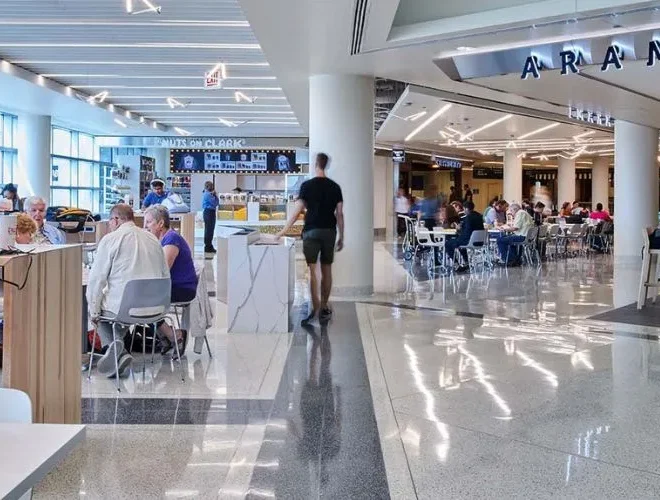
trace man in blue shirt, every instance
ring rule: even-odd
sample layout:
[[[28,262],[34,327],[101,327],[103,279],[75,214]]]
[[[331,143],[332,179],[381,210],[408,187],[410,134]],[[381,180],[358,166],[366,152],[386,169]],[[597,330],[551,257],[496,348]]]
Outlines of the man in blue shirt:
[[[66,238],[63,232],[56,227],[45,223],[46,206],[45,202],[42,198],[35,196],[25,199],[24,206],[26,212],[35,222],[37,226],[37,231],[33,238],[33,242],[37,244],[52,244],[57,245],[66,243]]]
[[[210,181],[206,181],[202,201],[203,216],[205,229],[204,234],[204,239],[205,253],[216,253],[212,243],[213,241],[214,231],[216,223],[216,213],[219,203],[219,199],[215,191],[214,183]]]
[[[170,194],[169,192],[165,190],[165,183],[160,179],[154,179],[151,183],[152,190],[145,198],[143,202],[143,209],[145,209],[152,205],[162,204],[166,200]]]

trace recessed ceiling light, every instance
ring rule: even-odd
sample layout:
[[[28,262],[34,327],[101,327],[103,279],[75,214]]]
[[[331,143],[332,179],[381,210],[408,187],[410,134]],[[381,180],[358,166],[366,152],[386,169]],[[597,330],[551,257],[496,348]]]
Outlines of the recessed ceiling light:
[[[114,118],[114,122],[118,125],[124,128],[127,128],[127,124],[122,121],[116,118],[115,120]]]
[[[235,122],[218,117],[219,118],[217,118],[219,122],[228,127],[237,127],[237,125]]]
[[[416,121],[426,115],[427,115],[427,111],[422,111],[420,112],[419,112],[412,114],[405,118],[406,121],[410,121],[412,122]]]
[[[173,109],[177,107],[185,108],[187,106],[182,103],[176,99],[172,97],[167,97],[166,100],[167,104],[169,105],[171,109]]]
[[[507,120],[511,118],[514,115],[508,114],[495,120],[483,126],[476,129],[461,137],[461,140],[466,140],[483,131]]]
[[[145,117],[143,116],[141,116],[139,120],[140,122],[140,123],[144,124],[145,122]]]
[[[234,95],[235,99],[236,102],[239,103],[243,100],[253,105],[257,98],[255,97],[249,98],[246,94],[242,93],[244,92],[236,91]]]
[[[107,91],[103,91],[90,97],[86,100],[91,104],[97,103],[101,103],[105,101],[109,94],[109,92]]]
[[[182,128],[178,127],[174,127],[174,130],[180,135],[184,136],[188,136],[192,135],[192,133]]]
[[[462,52],[472,51],[476,49],[475,48],[470,46],[460,46],[455,49]]]
[[[222,63],[217,63],[210,71],[209,73],[212,74],[216,72],[219,72],[221,80],[222,79],[226,79],[227,77],[226,64]]]

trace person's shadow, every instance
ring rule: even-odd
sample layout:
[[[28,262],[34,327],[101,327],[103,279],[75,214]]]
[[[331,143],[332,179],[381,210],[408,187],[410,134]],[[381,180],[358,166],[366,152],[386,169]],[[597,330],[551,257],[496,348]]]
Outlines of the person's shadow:
[[[299,404],[302,423],[302,433],[293,420],[289,420],[289,429],[298,439],[298,452],[301,459],[308,460],[312,463],[320,461],[321,468],[320,472],[321,484],[325,484],[329,477],[327,470],[328,461],[338,455],[341,445],[341,394],[339,386],[333,386],[330,367],[331,361],[331,345],[327,330],[327,324],[321,324],[320,336],[313,325],[303,327],[313,339],[309,358],[308,375],[302,390]]]

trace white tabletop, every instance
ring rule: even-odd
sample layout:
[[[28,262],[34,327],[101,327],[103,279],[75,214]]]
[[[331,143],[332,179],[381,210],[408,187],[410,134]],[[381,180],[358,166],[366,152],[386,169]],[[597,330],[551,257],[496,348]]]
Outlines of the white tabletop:
[[[33,424],[0,424],[0,498],[7,500],[18,499],[27,491],[35,486],[71,452],[85,437],[85,425]]]

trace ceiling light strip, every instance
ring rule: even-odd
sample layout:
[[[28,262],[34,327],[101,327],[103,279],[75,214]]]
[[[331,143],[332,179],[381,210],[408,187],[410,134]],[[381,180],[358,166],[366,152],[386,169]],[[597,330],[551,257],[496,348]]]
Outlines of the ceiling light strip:
[[[527,133],[522,135],[517,138],[517,140],[522,140],[555,128],[561,124],[559,123],[553,123],[549,125],[548,125]]]
[[[479,128],[472,131],[465,135],[461,136],[461,140],[465,140],[470,138],[479,133],[499,124],[511,118],[514,115],[507,114]]]
[[[437,119],[448,110],[450,109],[452,105],[451,103],[448,103],[443,106],[430,117],[427,119],[419,126],[410,133],[404,140],[406,142],[410,141],[414,137],[425,128]]]

